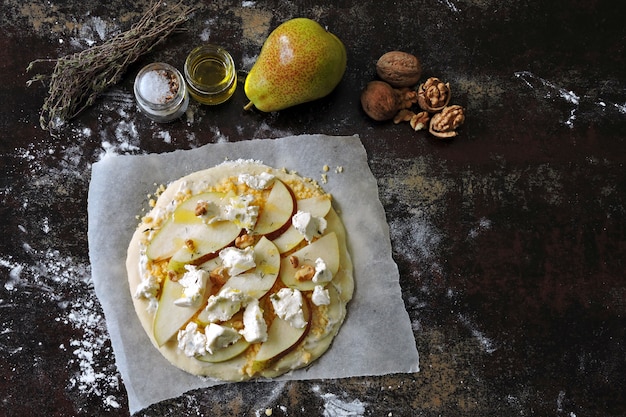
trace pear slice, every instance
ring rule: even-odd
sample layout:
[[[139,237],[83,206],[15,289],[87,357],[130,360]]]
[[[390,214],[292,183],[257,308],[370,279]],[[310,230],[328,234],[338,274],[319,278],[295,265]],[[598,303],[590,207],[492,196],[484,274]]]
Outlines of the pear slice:
[[[216,256],[198,265],[198,268],[202,269],[206,271],[210,272],[222,265],[222,260],[218,257],[220,256]]]
[[[249,296],[258,299],[267,293],[273,286],[277,278],[279,271],[281,262],[280,253],[274,244],[264,236],[257,243],[254,248],[255,269],[250,272],[243,273],[229,278],[222,288],[230,288],[239,290]]]
[[[184,271],[184,265],[189,264],[199,265],[217,256],[220,250],[232,244],[241,231],[240,227],[231,222],[225,221],[212,224],[202,225],[202,230],[197,230],[200,232],[192,238],[188,239],[184,245],[177,251],[173,255],[170,259],[168,265],[168,269],[176,272],[180,272]]]
[[[310,265],[315,267],[315,262],[317,258],[321,258],[332,275],[334,277],[339,269],[340,261],[340,254],[338,242],[335,232],[330,232],[306,246],[291,254],[298,259],[298,266],[294,267],[289,256],[281,259],[280,278],[285,285],[292,288],[296,288],[302,291],[310,291],[314,289],[317,284],[311,280],[300,280],[296,279],[296,271],[303,265]]]
[[[307,212],[317,217],[325,217],[330,210],[331,206],[331,202],[330,195],[324,193],[324,195],[307,198],[305,199],[297,200],[297,209],[301,211]]]
[[[278,317],[274,319],[269,327],[266,341],[262,343],[256,355],[252,364],[252,371],[255,373],[262,370],[291,351],[305,338],[311,327],[311,312],[308,299],[303,297],[302,309],[307,325],[302,328],[294,328],[289,322]]]
[[[297,200],[297,211],[309,212],[313,217],[325,217],[331,209],[331,201],[329,195],[323,195],[300,200]],[[305,238],[292,224],[285,232],[281,234],[276,238],[273,241],[281,253],[285,253],[294,248]]]
[[[194,213],[199,200],[221,205],[224,194],[217,192],[208,192],[193,196],[179,205],[165,222],[162,228],[152,238],[146,250],[147,257],[157,261],[177,255],[183,262],[188,263],[197,255],[186,255],[185,251],[192,252],[185,246],[186,242],[192,242],[196,247],[194,253],[206,254],[220,249],[234,240],[242,229],[231,222],[222,221],[210,224],[205,223],[202,218]],[[181,249],[185,249],[182,253],[178,254]]]
[[[274,184],[258,217],[253,232],[256,235],[266,235],[270,240],[274,237],[270,234],[279,234],[290,225],[290,220],[295,211],[296,206],[294,197],[290,190],[282,181],[275,179]]]
[[[161,289],[161,294],[158,305],[153,324],[153,336],[158,346],[162,346],[177,334],[178,330],[184,326],[196,313],[205,304],[208,291],[204,291],[203,301],[198,302],[195,306],[190,307],[178,306],[174,304],[175,300],[181,297],[183,293],[183,286],[178,283],[166,278]]]
[[[196,359],[205,362],[215,363],[222,362],[229,360],[239,355],[245,351],[249,347],[250,343],[246,341],[242,336],[238,341],[234,343],[216,351],[213,353],[206,353],[205,355],[197,356]]]

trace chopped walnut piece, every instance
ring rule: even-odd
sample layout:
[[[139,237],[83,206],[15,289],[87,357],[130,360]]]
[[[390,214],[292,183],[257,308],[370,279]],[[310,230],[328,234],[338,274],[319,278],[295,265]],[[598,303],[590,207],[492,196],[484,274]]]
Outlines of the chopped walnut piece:
[[[435,136],[441,138],[449,138],[457,135],[456,129],[465,121],[464,108],[458,105],[446,106],[441,112],[434,115],[431,120],[429,128],[429,132]]]
[[[414,104],[418,102],[418,95],[417,91],[407,87],[398,90],[398,94],[400,99],[400,108],[404,108],[408,109]]]
[[[197,216],[201,216],[207,214],[208,210],[208,202],[204,201],[199,201],[196,206],[195,211],[195,215]]]
[[[196,247],[195,242],[191,239],[189,239],[185,241],[184,244],[190,251],[194,251]]]
[[[410,124],[412,128],[416,131],[421,130],[426,128],[427,124],[430,119],[429,113],[425,111],[423,111],[413,115],[409,121]]]
[[[225,267],[221,266],[218,267],[214,269],[215,270],[210,271],[209,276],[210,279],[213,284],[219,286],[223,286],[226,282],[228,280],[229,276]]]
[[[419,106],[424,110],[430,112],[435,112],[441,110],[449,103],[451,95],[451,91],[449,83],[443,83],[439,78],[433,77],[429,77],[424,83],[419,86],[417,93]]]
[[[398,124],[402,122],[406,122],[411,120],[411,119],[415,114],[414,112],[408,109],[401,109],[396,115],[393,120],[394,124]]]
[[[315,274],[315,268],[311,265],[303,265],[295,272],[295,277],[297,281],[310,281],[313,277]]]
[[[291,265],[295,268],[297,268],[299,264],[299,260],[297,256],[293,255],[292,254],[289,258],[289,261]]]
[[[235,246],[240,249],[244,249],[254,244],[254,237],[248,234],[244,234],[240,236],[238,236],[235,240]]]
[[[171,270],[170,269],[167,273],[168,277],[171,281],[176,282],[179,280],[179,276],[178,275],[175,271]]]

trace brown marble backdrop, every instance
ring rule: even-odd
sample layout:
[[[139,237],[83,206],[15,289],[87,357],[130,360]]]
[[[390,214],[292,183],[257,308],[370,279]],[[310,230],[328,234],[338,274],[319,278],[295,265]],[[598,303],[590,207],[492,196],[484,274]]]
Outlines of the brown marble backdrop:
[[[39,82],[27,88],[26,66],[36,58],[54,58],[101,43],[136,20],[149,2],[4,1],[0,15],[0,199],[0,416],[128,415],[125,389],[117,371],[101,309],[93,292],[88,255],[86,206],[91,164],[109,154],[139,154],[194,148],[204,144],[307,133],[361,135],[387,214],[406,307],[410,315],[421,360],[420,373],[370,378],[280,383],[245,383],[197,391],[154,405],[138,415],[272,416],[413,416],[466,415],[619,416],[625,414],[626,223],[626,94],[624,6],[611,1],[543,1],[441,0],[393,2],[368,1],[203,1],[183,32],[175,34],[131,67],[122,81],[55,136],[40,129],[38,119],[47,88]],[[136,111],[132,93],[132,77],[143,64],[163,60],[181,69],[187,53],[196,45],[209,41],[226,47],[243,73],[251,67],[269,30],[297,15],[316,19],[343,40],[348,50],[348,69],[339,87],[327,98],[272,114],[242,111],[246,100],[241,85],[230,101],[215,108],[192,104],[185,118],[167,125],[154,124]],[[370,121],[360,109],[359,92],[375,76],[374,63],[383,52],[398,49],[420,56],[425,76],[437,76],[451,83],[454,103],[466,107],[467,119],[454,141],[439,141],[407,126]],[[51,71],[50,65],[40,64],[37,71]]]

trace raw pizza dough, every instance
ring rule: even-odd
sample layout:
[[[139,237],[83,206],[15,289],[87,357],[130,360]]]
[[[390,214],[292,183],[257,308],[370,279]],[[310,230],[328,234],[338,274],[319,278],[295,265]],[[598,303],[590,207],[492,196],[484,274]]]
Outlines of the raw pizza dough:
[[[306,238],[291,225],[292,217],[302,207],[311,207],[311,201],[330,201],[330,197],[317,184],[296,174],[273,168],[251,160],[226,161],[212,168],[190,174],[169,184],[159,196],[149,213],[143,217],[130,242],[126,264],[130,289],[136,313],[152,343],[168,361],[177,367],[192,374],[228,381],[239,381],[261,377],[274,377],[295,369],[308,366],[328,349],[343,322],[354,288],[352,263],[346,245],[345,227],[330,203],[326,214],[318,217],[312,215],[313,235]],[[194,252],[200,245],[198,229],[216,227],[218,239],[226,239],[233,224],[242,229],[239,235],[247,235],[257,264],[243,273],[226,267],[217,251],[211,255]],[[267,227],[274,212],[280,212],[281,200],[272,200],[271,193],[278,183],[284,184],[292,195],[294,204],[287,223],[263,235],[255,233],[255,228]],[[208,352],[183,352],[185,341],[178,343],[182,332],[199,347],[207,337],[204,330],[212,322],[228,330],[224,335],[240,336],[237,341],[220,341]],[[244,293],[240,309],[233,303],[225,305],[237,311],[232,317],[210,318],[204,311],[212,296],[219,300],[219,295],[231,287]],[[257,304],[262,312],[268,336],[264,342],[247,340],[244,314],[250,304]],[[295,315],[305,319],[305,327],[294,318],[293,304],[286,306],[287,312],[276,313],[272,300],[281,288],[297,287],[292,293],[300,293],[303,307]],[[180,284],[186,272],[193,271],[193,267],[186,267],[185,249],[196,269],[204,272],[206,285],[191,298],[185,296],[189,288]],[[224,207],[240,207],[247,197],[251,200],[250,206],[258,206],[258,217],[254,225],[239,216],[226,220]],[[332,242],[336,236],[337,260],[333,259],[333,249],[315,250],[312,254],[322,253],[329,258],[316,266],[320,259],[303,259],[291,254],[307,253],[305,248],[320,240]],[[201,210],[202,219],[185,219],[176,209],[186,201],[188,206],[198,206],[193,200],[204,201],[204,195],[213,198],[216,203],[209,203],[209,210]],[[279,345],[299,332],[284,325],[301,328],[302,335],[295,344],[272,354],[272,345]],[[160,339],[155,336],[155,318],[159,314],[159,329],[174,325],[174,334],[166,341],[161,340],[173,331],[160,332]],[[276,275],[276,280],[267,292],[262,294],[267,284],[259,280]],[[311,268],[322,276],[327,266],[325,278],[315,282],[310,277]],[[274,269],[262,264],[266,261],[275,265],[277,252],[280,252],[280,268]],[[239,243],[228,242],[228,246],[245,250],[245,236]],[[321,303],[317,295],[313,297],[314,287],[322,292]],[[177,294],[173,297],[183,305],[172,305],[172,290]],[[179,230],[188,226],[191,231],[189,237]],[[173,229],[179,234],[170,240],[167,236]],[[313,204],[311,211],[319,210],[323,204]],[[167,302],[159,299],[166,291],[169,295]],[[221,361],[220,356],[236,356]],[[248,291],[248,284],[254,289],[259,291]],[[300,279],[294,276],[300,269]],[[164,291],[166,281],[170,287]],[[257,355],[265,357],[259,361]]]

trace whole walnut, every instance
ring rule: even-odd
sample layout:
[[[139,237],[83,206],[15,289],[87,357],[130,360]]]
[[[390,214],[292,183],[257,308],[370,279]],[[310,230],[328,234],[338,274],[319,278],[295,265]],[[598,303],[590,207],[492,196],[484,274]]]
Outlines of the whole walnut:
[[[361,94],[361,104],[363,109],[369,117],[377,121],[384,121],[394,118],[400,110],[410,108],[413,104],[417,103],[417,92],[409,88],[394,88],[388,83],[383,81],[375,80],[368,83]]]
[[[400,104],[400,100],[394,89],[388,83],[381,81],[371,81],[366,86],[361,95],[361,101],[362,107],[368,116],[377,121],[389,120],[395,116],[399,110]]]
[[[419,59],[414,55],[400,51],[390,51],[381,56],[376,63],[376,71],[380,78],[388,83],[392,86],[398,88],[415,86],[418,82],[422,73],[422,68]]]

